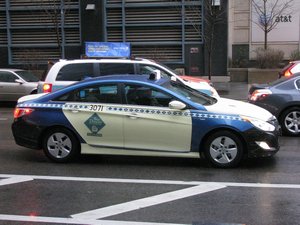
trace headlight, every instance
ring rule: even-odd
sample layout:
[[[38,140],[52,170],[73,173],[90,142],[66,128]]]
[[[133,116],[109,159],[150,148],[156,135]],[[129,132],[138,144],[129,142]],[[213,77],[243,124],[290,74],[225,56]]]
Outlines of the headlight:
[[[265,121],[264,121],[257,119],[251,117],[241,116],[244,120],[249,122],[255,126],[256,127],[264,131],[274,131],[276,127],[271,124]]]

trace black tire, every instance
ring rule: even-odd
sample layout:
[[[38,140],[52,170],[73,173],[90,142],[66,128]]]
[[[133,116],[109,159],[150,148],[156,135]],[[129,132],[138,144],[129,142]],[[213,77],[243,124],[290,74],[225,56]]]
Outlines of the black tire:
[[[37,89],[33,90],[30,94],[37,94],[37,90],[35,90]]]
[[[63,128],[53,128],[46,133],[43,138],[43,150],[45,154],[51,161],[58,162],[68,162],[73,160],[73,159],[79,155],[80,150],[80,146],[79,142],[73,133],[67,129]]]
[[[279,122],[281,126],[283,134],[290,136],[300,136],[300,107],[293,107],[286,110],[282,113],[280,117]]]
[[[205,142],[204,151],[205,157],[209,162],[212,166],[220,168],[230,168],[235,167],[239,164],[243,157],[244,153],[244,146],[242,142],[238,136],[232,132],[228,131],[217,131],[208,137]]]

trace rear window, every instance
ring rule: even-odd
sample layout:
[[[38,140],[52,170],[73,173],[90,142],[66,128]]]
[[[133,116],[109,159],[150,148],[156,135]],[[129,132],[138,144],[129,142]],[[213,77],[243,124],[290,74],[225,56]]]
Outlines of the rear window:
[[[90,77],[96,76],[94,75],[93,66],[95,64],[91,63],[81,63],[79,64],[72,64],[66,65],[63,67],[61,69],[58,74],[56,78],[57,81],[80,81]]]

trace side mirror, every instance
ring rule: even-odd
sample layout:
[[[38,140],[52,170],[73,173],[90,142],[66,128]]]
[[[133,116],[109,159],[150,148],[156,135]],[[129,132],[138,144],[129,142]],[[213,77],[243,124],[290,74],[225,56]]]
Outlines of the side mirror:
[[[186,108],[186,104],[185,104],[182,102],[174,100],[175,101],[171,101],[169,104],[169,108],[171,109],[182,110]]]
[[[161,77],[161,71],[159,70],[155,70],[149,75],[149,79],[152,80],[159,80]]]
[[[24,84],[24,81],[20,79],[15,79],[15,82],[20,84]]]

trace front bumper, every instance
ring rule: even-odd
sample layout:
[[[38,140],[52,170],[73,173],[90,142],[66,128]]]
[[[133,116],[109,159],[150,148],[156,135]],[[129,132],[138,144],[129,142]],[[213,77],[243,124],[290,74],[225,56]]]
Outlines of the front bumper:
[[[261,131],[257,129],[253,129],[245,133],[248,152],[248,157],[250,158],[265,157],[269,157],[275,154],[279,151],[280,147],[279,143],[278,138],[280,134],[280,130],[278,128],[276,131],[272,132],[267,132]]]

